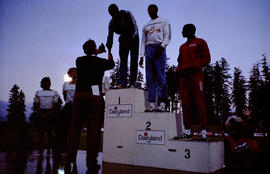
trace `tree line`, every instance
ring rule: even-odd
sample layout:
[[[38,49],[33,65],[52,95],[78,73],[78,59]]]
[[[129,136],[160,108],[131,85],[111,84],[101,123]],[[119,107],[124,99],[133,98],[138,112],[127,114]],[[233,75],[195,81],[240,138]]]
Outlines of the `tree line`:
[[[205,75],[204,78],[205,82],[204,84],[205,98],[207,110],[207,118],[208,124],[216,124],[223,125],[227,118],[232,115],[236,115],[241,117],[245,120],[252,123],[256,128],[265,129],[269,129],[270,103],[270,73],[266,55],[264,53],[261,59],[252,66],[248,79],[244,77],[240,68],[235,66],[233,69],[233,76],[229,73],[231,69],[226,59],[222,57],[220,60],[208,65],[204,70]],[[21,122],[25,122],[25,96],[22,90],[15,84],[10,91],[7,117],[12,126]],[[176,66],[172,66],[166,65],[166,75],[168,87],[169,101],[169,110],[172,112],[179,112],[180,108],[181,100],[179,92],[178,76],[176,70]],[[110,89],[116,88],[118,84],[120,63],[116,60],[116,65],[110,76]],[[144,82],[143,75],[139,70],[138,72],[136,87],[140,89],[146,89],[146,83]]]

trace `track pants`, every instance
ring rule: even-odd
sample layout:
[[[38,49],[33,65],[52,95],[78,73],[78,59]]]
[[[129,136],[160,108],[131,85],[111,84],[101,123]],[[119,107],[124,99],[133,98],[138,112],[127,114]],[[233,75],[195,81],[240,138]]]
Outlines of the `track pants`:
[[[180,89],[180,93],[182,101],[183,114],[184,118],[184,123],[185,129],[190,129],[192,124],[192,112],[196,111],[195,112],[198,119],[199,119],[200,125],[202,129],[206,129],[207,122],[206,117],[206,111],[203,86],[203,81],[204,73],[201,71],[189,73],[184,76],[185,77],[181,76],[179,80]]]

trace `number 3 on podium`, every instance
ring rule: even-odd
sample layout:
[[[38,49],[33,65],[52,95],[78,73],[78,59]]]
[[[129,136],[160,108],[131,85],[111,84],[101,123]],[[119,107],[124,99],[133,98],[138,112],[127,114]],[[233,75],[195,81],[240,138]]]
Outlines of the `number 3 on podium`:
[[[191,158],[190,157],[190,150],[189,149],[185,149],[186,154],[185,157],[187,159]]]

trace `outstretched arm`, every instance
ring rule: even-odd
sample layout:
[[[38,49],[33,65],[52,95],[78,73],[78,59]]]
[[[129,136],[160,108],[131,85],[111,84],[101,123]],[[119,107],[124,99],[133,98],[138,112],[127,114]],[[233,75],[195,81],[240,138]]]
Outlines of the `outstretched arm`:
[[[107,39],[106,46],[108,49],[108,54],[112,53],[111,52],[111,50],[113,43],[113,35],[114,33],[111,25],[111,21],[109,24],[108,33]]]

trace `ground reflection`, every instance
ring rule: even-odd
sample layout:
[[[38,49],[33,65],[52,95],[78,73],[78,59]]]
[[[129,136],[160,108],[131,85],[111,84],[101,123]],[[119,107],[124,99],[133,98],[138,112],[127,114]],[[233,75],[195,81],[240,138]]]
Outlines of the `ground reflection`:
[[[64,174],[64,155],[57,155],[57,156],[52,154],[48,155],[46,155],[44,151],[42,155],[39,154],[37,150],[33,150],[35,151],[27,152],[22,151],[16,152],[0,152],[0,174]],[[85,174],[86,170],[87,170],[86,165],[85,158],[86,160],[86,151],[79,150],[78,152],[77,159],[77,166],[73,168],[72,174]],[[98,164],[102,165],[102,153],[99,153],[98,158]],[[102,174],[102,171],[100,169],[99,174]]]

